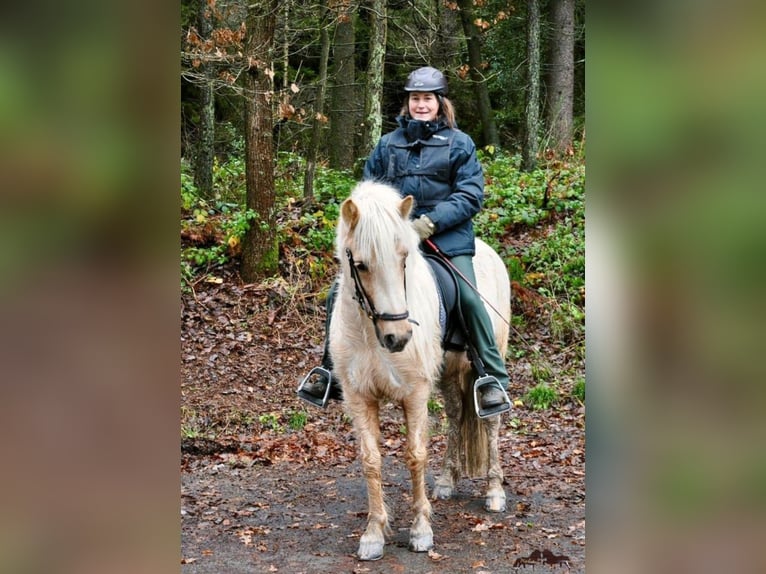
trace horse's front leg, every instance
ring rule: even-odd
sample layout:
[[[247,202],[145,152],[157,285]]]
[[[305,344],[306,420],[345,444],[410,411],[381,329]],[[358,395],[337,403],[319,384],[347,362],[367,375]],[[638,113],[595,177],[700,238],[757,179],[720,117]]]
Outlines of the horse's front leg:
[[[427,404],[428,393],[416,393],[409,398],[403,404],[408,436],[406,456],[406,463],[411,475],[412,491],[412,505],[413,519],[410,530],[409,549],[416,552],[424,552],[433,548],[433,534],[430,522],[431,512],[431,505],[426,494],[425,475],[427,462],[428,418]]]
[[[499,458],[498,440],[500,416],[496,416],[483,420],[487,430],[489,451],[488,486],[485,498],[485,510],[492,512],[503,512],[506,508],[506,495],[502,486],[503,478],[503,473]]]
[[[358,551],[359,560],[376,560],[381,558],[384,552],[385,536],[390,530],[387,510],[384,502],[381,477],[381,456],[379,446],[380,435],[379,414],[379,406],[377,401],[366,402],[361,400],[357,402],[348,396],[347,403],[352,413],[356,435],[359,440],[362,470],[367,483],[368,509],[368,519],[366,529],[360,540]]]

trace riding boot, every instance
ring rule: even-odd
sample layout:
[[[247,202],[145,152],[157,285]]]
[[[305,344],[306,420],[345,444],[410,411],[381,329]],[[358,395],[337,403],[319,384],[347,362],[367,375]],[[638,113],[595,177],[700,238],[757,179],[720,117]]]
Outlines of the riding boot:
[[[460,304],[470,339],[485,373],[474,383],[478,398],[477,410],[482,418],[495,415],[510,409],[510,401],[506,393],[509,383],[509,378],[505,365],[504,358],[500,355],[495,339],[491,320],[478,293],[461,279],[459,283]],[[456,256],[451,259],[452,263],[476,286],[472,256]]]
[[[337,281],[334,281],[327,294],[326,305],[325,338],[322,358],[319,366],[312,369],[302,380],[297,391],[298,396],[313,405],[324,408],[331,399],[342,400],[342,390],[339,382],[332,372],[333,364],[329,349],[329,329],[332,311],[337,291]]]

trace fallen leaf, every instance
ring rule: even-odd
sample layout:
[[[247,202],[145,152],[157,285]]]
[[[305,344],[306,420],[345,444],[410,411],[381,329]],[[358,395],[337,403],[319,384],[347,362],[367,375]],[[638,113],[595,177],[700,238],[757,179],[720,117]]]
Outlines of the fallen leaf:
[[[244,531],[246,532],[242,532],[238,533],[238,536],[245,546],[250,546],[252,543],[252,533],[248,531]]]
[[[442,555],[436,552],[432,549],[428,549],[428,556],[431,560],[438,561],[445,559],[445,556]]]

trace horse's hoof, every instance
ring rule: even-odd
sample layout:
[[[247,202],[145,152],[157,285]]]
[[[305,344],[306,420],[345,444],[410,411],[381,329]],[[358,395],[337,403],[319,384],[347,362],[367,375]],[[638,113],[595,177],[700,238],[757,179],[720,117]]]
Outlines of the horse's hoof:
[[[452,489],[451,487],[436,485],[433,491],[433,498],[436,500],[447,500],[451,498],[452,494]]]
[[[506,497],[487,497],[485,501],[485,510],[498,513],[506,510]]]
[[[426,552],[430,550],[434,547],[433,540],[433,535],[430,533],[412,537],[410,538],[409,545],[409,550],[415,552]]]
[[[361,542],[357,554],[359,560],[366,561],[373,561],[381,559],[384,554],[384,544],[377,542]]]

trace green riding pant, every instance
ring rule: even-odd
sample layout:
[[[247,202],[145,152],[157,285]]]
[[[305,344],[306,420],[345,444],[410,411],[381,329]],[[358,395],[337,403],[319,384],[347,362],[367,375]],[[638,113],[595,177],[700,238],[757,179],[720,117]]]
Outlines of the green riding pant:
[[[487,374],[495,377],[503,388],[507,390],[509,382],[509,376],[506,369],[504,359],[500,354],[495,340],[491,321],[480,295],[461,278],[459,278],[459,297],[463,315],[471,342],[474,346]],[[450,258],[453,265],[475,286],[476,282],[472,258],[469,254]]]

